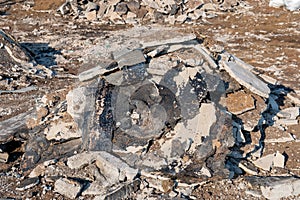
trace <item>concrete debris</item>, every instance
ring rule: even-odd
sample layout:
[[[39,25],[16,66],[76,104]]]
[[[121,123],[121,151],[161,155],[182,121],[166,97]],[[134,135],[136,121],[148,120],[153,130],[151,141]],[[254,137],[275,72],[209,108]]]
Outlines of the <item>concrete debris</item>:
[[[34,117],[34,111],[32,110],[29,111],[24,113],[22,113],[16,116],[1,122],[0,123],[0,131],[1,129],[0,136],[0,143],[8,142],[13,139],[15,133],[19,132],[21,130],[25,131],[24,130],[28,129],[27,126],[27,120]]]
[[[101,16],[98,20],[103,21],[108,18],[114,23],[119,24],[112,18],[116,19],[115,16],[118,16],[119,20],[123,21],[127,18],[130,12],[136,14],[135,21],[138,21],[140,23],[147,20],[147,18],[155,22],[161,22],[168,21],[169,17],[174,17],[178,23],[184,23],[187,19],[196,21],[199,17],[194,18],[190,17],[192,14],[201,12],[205,14],[199,15],[204,18],[214,16],[216,16],[216,13],[220,11],[225,11],[232,10],[239,7],[239,9],[246,9],[247,7],[235,2],[228,1],[222,2],[207,2],[185,1],[181,2],[172,0],[166,1],[162,1],[158,0],[154,1],[147,0],[139,1],[111,1],[107,5],[100,1],[98,4],[91,2],[85,3],[74,1],[67,0],[59,7],[57,11],[61,13],[62,15],[71,14],[75,15],[76,17],[80,16],[84,13],[92,11],[97,11],[99,16]]]
[[[222,62],[221,62],[225,70],[235,79],[242,85],[254,93],[258,95],[263,97],[268,98],[270,93],[270,89],[266,83],[259,79],[252,73],[248,70],[242,67],[239,63],[234,60],[230,60],[231,59],[226,56],[222,56]]]
[[[247,177],[246,179],[253,187],[258,186],[260,187],[261,192],[264,197],[264,198],[278,200],[283,198],[287,198],[299,195],[300,193],[299,188],[298,190],[300,183],[300,179],[296,177],[290,176],[276,176],[262,177],[255,176],[251,177]]]
[[[274,7],[280,7],[285,6],[288,10],[293,11],[300,9],[300,2],[297,0],[270,0],[269,5],[269,6]]]
[[[34,168],[28,176],[30,178],[42,176],[46,175],[45,174],[46,167],[42,164],[40,164]]]
[[[145,62],[146,60],[141,50],[134,50],[132,51],[128,50],[126,51],[124,53],[124,51],[116,53],[117,52],[113,52],[114,58],[117,62],[118,63],[118,67],[121,68],[124,66],[131,66],[139,64]]]
[[[8,161],[9,155],[8,153],[0,153],[0,162],[5,163]]]
[[[87,81],[91,79],[100,75],[102,75],[111,71],[114,70],[114,67],[112,66],[116,65],[115,61],[111,60],[100,60],[98,66],[95,67],[85,71],[79,74],[79,76],[78,76],[80,81]]]
[[[276,124],[281,125],[287,126],[296,125],[299,123],[297,119],[279,119],[275,121]]]
[[[78,55],[74,82],[62,89],[56,89],[54,94],[47,94],[43,89],[43,94],[35,99],[37,114],[30,110],[0,122],[0,158],[2,173],[13,171],[11,160],[16,159],[23,169],[22,174],[16,170],[13,175],[22,181],[16,188],[22,191],[36,186],[41,182],[48,192],[54,186],[53,191],[69,199],[95,197],[95,199],[173,199],[179,198],[198,199],[194,195],[195,189],[206,181],[228,178],[232,179],[245,173],[262,181],[261,192],[257,194],[248,190],[248,195],[269,198],[287,197],[291,195],[299,195],[297,188],[300,184],[297,178],[282,178],[255,177],[280,170],[285,172],[287,158],[292,159],[281,148],[283,142],[297,142],[300,109],[285,98],[287,91],[278,86],[277,80],[261,74],[258,69],[225,51],[222,46],[200,43],[200,38],[183,29],[155,26],[151,27],[137,26],[125,30],[121,28],[108,36],[105,29],[102,36],[88,40],[82,35],[74,43],[80,47],[86,42],[89,47],[75,53],[65,49],[62,56],[66,61],[69,55]],[[67,0],[58,10],[62,15],[71,14],[78,20],[89,20],[85,25],[140,23],[144,20],[155,23],[158,21],[184,24],[211,17],[222,11],[230,11],[239,6],[240,1],[193,1],[158,0],[124,1],[116,0],[104,2],[78,1]],[[27,64],[24,70],[31,69],[34,75],[34,59],[27,55],[25,49],[6,34],[0,31],[0,53],[9,57],[11,62]],[[24,84],[21,88],[0,90],[0,95],[10,95],[14,97],[25,92],[38,92],[30,90],[36,86]],[[264,149],[271,145],[275,153],[260,157]],[[72,29],[82,29],[73,21],[68,25]],[[64,71],[60,63],[50,67]],[[5,80],[9,73],[9,69],[0,80]],[[18,160],[15,154],[21,152],[23,156]],[[12,66],[13,71],[19,72],[20,68]],[[288,191],[278,191],[279,185]],[[13,46],[20,55],[11,51]],[[240,184],[245,191],[248,186]],[[204,194],[203,198],[212,198]],[[275,128],[280,131],[272,133]],[[0,112],[6,112],[1,107]]]
[[[264,170],[269,171],[270,171],[272,167],[277,167],[284,168],[285,162],[285,156],[278,152],[274,154],[270,154],[262,157],[258,159],[253,162],[256,166]]]
[[[291,108],[286,108],[278,112],[277,115],[278,117],[292,120],[298,119],[297,118],[300,114],[300,107],[289,107]]]
[[[97,151],[99,152],[92,152],[79,154],[69,158],[67,164],[71,169],[77,169],[83,166],[92,162],[95,162],[101,173],[102,174],[109,180],[106,181],[110,181],[112,185],[113,184],[123,180],[123,179],[132,180],[136,176],[138,171],[137,170],[130,167],[124,162],[116,157],[106,152],[102,151]]]
[[[273,160],[273,166],[276,167],[284,168],[285,164],[285,156],[277,151]]]
[[[79,138],[82,136],[78,129],[76,127],[74,123],[70,123],[58,122],[53,124],[50,127],[45,129],[45,134],[47,139],[50,140],[54,140],[58,141],[74,139],[75,138]]]
[[[270,171],[273,164],[274,156],[275,158],[274,154],[271,154],[264,156],[258,159],[253,162],[256,166],[264,170],[269,171]]]
[[[54,187],[54,191],[59,193],[71,199],[75,199],[79,194],[81,190],[82,186],[80,183],[75,180],[73,180],[65,178],[59,178],[55,183]]]

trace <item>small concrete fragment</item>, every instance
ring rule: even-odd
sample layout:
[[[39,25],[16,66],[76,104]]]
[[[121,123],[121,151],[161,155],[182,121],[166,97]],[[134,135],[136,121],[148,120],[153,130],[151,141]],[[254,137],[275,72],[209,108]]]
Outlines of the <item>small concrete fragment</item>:
[[[96,10],[93,10],[93,11],[85,13],[85,17],[86,17],[88,21],[93,21],[97,19],[97,14]]]
[[[44,176],[46,168],[46,166],[42,164],[40,164],[36,166],[31,172],[28,177],[31,178],[42,176]]]
[[[9,154],[5,152],[6,153],[0,153],[0,163],[3,162],[1,163],[6,163],[8,161],[9,155]]]
[[[283,118],[294,120],[300,115],[300,107],[288,107],[290,108],[286,108],[278,112],[277,115],[278,117]]]
[[[196,36],[193,34],[185,34],[178,32],[174,31],[170,31],[166,30],[168,31],[159,31],[155,32],[150,36],[152,37],[147,37],[141,38],[141,39],[140,43],[142,44],[142,48],[153,47],[163,45],[173,44],[182,43],[196,39]]]
[[[298,124],[298,120],[294,119],[279,119],[275,121],[276,124],[281,125],[287,126],[296,125]]]
[[[74,180],[72,180],[65,178],[59,178],[55,183],[54,187],[54,191],[60,193],[60,194],[65,196],[71,199],[75,199],[79,194],[81,190],[82,187],[81,184]]]
[[[254,161],[253,164],[256,164],[254,165],[264,170],[269,171],[270,171],[271,168],[273,164],[274,156],[275,158],[274,154],[271,154],[264,156]]]
[[[53,126],[45,129],[45,134],[47,139],[50,140],[56,140],[56,141],[73,139],[78,138],[79,138],[83,135],[76,129],[78,128],[74,128],[75,124],[71,123],[65,123],[61,121],[58,122],[51,125]]]
[[[274,157],[273,162],[273,166],[276,167],[284,168],[285,164],[285,156],[277,151]]]
[[[253,98],[252,95],[248,94],[247,94],[243,91],[238,91],[238,92],[230,94],[229,93],[226,99],[226,105],[229,111],[234,114],[237,115],[241,114],[248,111],[255,109],[255,103]]]

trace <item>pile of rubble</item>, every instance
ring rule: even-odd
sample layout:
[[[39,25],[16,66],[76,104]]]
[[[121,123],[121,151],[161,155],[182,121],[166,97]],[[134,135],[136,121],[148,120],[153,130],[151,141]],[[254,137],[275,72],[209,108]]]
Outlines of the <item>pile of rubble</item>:
[[[188,0],[184,1],[172,0],[165,1],[159,0],[124,0],[92,1],[88,1],[66,0],[66,2],[58,8],[58,12],[63,15],[69,14],[81,18],[85,18],[90,21],[98,21],[111,24],[139,24],[147,22],[174,24],[180,24],[185,23],[194,24],[201,20],[206,22],[206,19],[212,18],[225,11],[234,11],[238,10],[243,11],[239,8],[248,8],[249,6],[242,0],[232,0],[218,1],[204,0],[200,1],[196,0]]]
[[[13,153],[10,147],[18,144],[24,153],[21,164],[22,172],[15,174],[20,180],[16,189],[22,191],[35,187],[43,187],[41,197],[49,191],[53,191],[71,199],[78,197],[100,199],[108,199],[131,198],[135,199],[154,198],[184,198],[197,199],[193,192],[209,180],[219,180],[236,177],[243,174],[247,175],[245,179],[251,186],[248,191],[248,195],[277,198],[300,194],[297,190],[300,180],[284,169],[287,157],[284,152],[275,152],[265,155],[264,146],[268,143],[298,141],[291,133],[277,139],[269,139],[265,136],[268,131],[277,129],[286,132],[290,125],[299,124],[299,107],[294,106],[279,110],[279,102],[289,91],[278,85],[269,77],[260,74],[251,66],[217,46],[209,50],[192,34],[186,34],[179,29],[158,27],[137,27],[123,31],[116,31],[108,38],[99,40],[88,49],[82,50],[85,55],[77,83],[71,91],[66,91],[58,99],[48,94],[37,100],[36,110],[31,110],[0,122],[0,162],[8,162]],[[1,31],[2,47],[0,52],[7,57],[7,62],[35,68],[34,64],[29,65],[34,60],[26,50],[8,35]],[[251,134],[260,134],[259,141],[251,141]],[[25,63],[18,60],[18,55],[26,55]],[[278,174],[279,169],[283,170],[280,177],[272,177]],[[39,75],[37,70],[27,76]],[[286,190],[275,189],[284,186]],[[17,50],[12,51],[11,45]]]

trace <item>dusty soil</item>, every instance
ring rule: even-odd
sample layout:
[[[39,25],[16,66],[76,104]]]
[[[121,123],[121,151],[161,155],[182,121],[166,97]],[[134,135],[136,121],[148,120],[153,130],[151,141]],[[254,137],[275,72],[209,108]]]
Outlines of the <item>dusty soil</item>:
[[[70,90],[76,81],[71,75],[76,75],[80,71],[81,55],[73,55],[72,51],[85,47],[93,43],[94,38],[99,37],[104,38],[108,35],[110,30],[123,29],[128,26],[105,26],[79,19],[73,20],[71,16],[60,16],[54,11],[62,4],[63,0],[51,0],[45,1],[37,0],[33,8],[28,7],[24,2],[0,1],[0,6],[6,6],[5,14],[0,15],[0,28],[5,30],[15,36],[18,41],[25,44],[34,46],[37,53],[53,52],[53,47],[57,53],[48,57],[46,61],[41,59],[41,64],[48,62],[56,62],[55,70],[59,71],[59,75],[49,79],[35,79],[34,84],[40,89],[22,94],[1,94],[0,109],[0,122],[34,107],[36,101],[46,94],[56,98]],[[183,25],[187,32],[192,32],[197,34],[209,48],[216,44],[223,46],[226,50],[252,65],[259,71],[278,80],[279,84],[287,88],[292,88],[291,95],[300,98],[299,70],[300,56],[300,11],[291,12],[281,8],[270,8],[267,1],[253,0],[247,0],[252,7],[248,12],[223,12],[217,18],[208,19],[208,23],[195,26]],[[8,172],[12,174],[11,178],[0,179],[0,197],[13,197],[19,199],[41,199],[42,190],[45,194],[42,199],[67,199],[60,195],[38,186],[26,191],[19,191],[15,190],[17,184],[16,179],[23,173],[19,168],[20,164],[20,155],[16,152],[23,148],[21,144],[15,151],[15,155],[8,163],[0,165],[0,174]],[[195,190],[195,195],[200,199],[259,199],[245,193],[246,187],[242,176],[232,180],[221,180],[211,181]],[[288,156],[286,164],[286,169],[283,173],[290,172],[300,177],[300,147],[296,141],[284,143],[270,143],[266,144],[264,153],[285,152]],[[300,125],[289,126],[289,130],[296,138],[300,138]],[[270,138],[280,136],[281,132],[277,130],[268,131],[267,127],[266,132]],[[254,131],[251,135],[253,141],[257,141],[261,136]],[[284,99],[282,108],[294,104],[289,100]],[[62,54],[65,59],[60,59]]]

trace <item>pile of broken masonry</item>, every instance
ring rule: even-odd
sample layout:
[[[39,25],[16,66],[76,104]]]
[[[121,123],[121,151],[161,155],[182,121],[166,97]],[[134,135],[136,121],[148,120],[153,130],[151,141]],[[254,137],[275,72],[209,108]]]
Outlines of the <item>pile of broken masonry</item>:
[[[212,18],[225,11],[237,11],[242,12],[243,9],[249,8],[249,6],[244,0],[229,0],[221,1],[217,0],[213,1],[209,0],[190,0],[186,1],[170,0],[165,1],[163,0],[127,0],[97,1],[89,1],[67,0],[61,5],[57,11],[60,15],[71,15],[77,18],[86,19],[90,21],[98,22],[106,24],[137,24],[153,22],[154,23],[180,24],[184,23],[191,24],[195,24],[197,20],[201,19],[202,21],[207,22],[206,19]]]
[[[267,143],[298,141],[293,134],[287,133],[290,125],[299,124],[300,107],[291,98],[291,107],[280,110],[280,102],[290,91],[274,81],[271,77],[259,74],[255,68],[219,47],[207,49],[195,35],[185,33],[182,29],[157,26],[148,27],[140,26],[125,30],[117,31],[105,40],[101,39],[84,52],[82,69],[70,91],[59,99],[46,95],[38,99],[35,108],[0,122],[0,162],[9,162],[12,155],[11,146],[18,143],[24,146],[21,165],[22,173],[1,172],[1,176],[16,176],[19,180],[17,190],[24,191],[40,186],[44,190],[42,195],[52,190],[67,198],[116,199],[124,198],[133,199],[197,199],[194,190],[209,181],[215,180],[232,179],[242,175],[251,186],[247,194],[272,199],[299,195],[300,179],[285,168],[288,156],[281,152],[275,152],[265,155],[264,148]],[[30,54],[30,50],[23,47],[5,32],[1,31],[1,54],[6,62],[0,63],[9,67],[1,80],[13,74],[20,79],[19,73],[25,73],[27,77],[48,78],[56,74],[47,68],[37,65]],[[6,87],[0,93],[22,93],[37,89],[27,78],[17,89]],[[267,139],[266,133],[270,128],[282,131],[286,136],[275,139]],[[171,17],[172,3],[163,7],[165,14]],[[72,1],[67,1],[60,10],[64,12],[65,7],[69,5],[74,9]],[[251,141],[251,134],[259,134],[258,141]],[[115,1],[114,6],[121,4],[125,2]],[[197,10],[189,11],[184,10],[186,15]],[[123,16],[128,17],[129,13],[127,9]],[[275,172],[283,170],[280,176]]]

